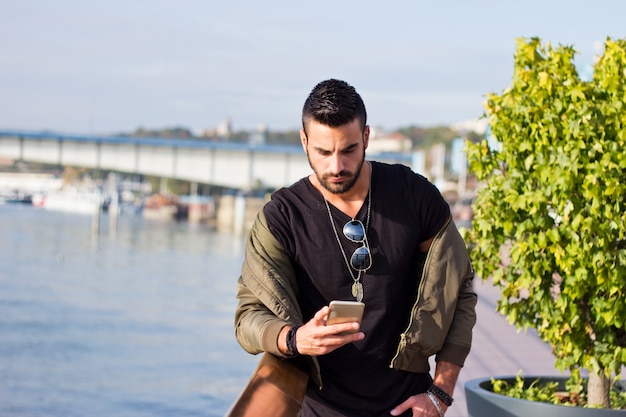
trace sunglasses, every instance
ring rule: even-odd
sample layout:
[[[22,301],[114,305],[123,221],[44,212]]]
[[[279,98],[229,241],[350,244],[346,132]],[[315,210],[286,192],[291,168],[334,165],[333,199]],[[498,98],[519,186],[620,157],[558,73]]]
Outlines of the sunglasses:
[[[372,262],[370,250],[369,250],[364,226],[362,222],[358,220],[351,220],[346,223],[343,228],[343,232],[345,237],[352,242],[361,244],[363,245],[355,250],[350,259],[350,265],[357,271],[363,272],[367,270],[371,267]]]

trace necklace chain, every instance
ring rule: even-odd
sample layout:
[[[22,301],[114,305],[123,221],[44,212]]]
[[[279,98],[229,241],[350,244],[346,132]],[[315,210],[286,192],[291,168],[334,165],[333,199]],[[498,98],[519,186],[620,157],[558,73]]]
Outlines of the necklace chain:
[[[358,270],[356,278],[351,268],[342,244],[339,237],[331,212],[330,206],[322,190],[322,194],[327,210],[332,229],[339,247],[343,256],[348,271],[353,281],[352,292],[353,296],[359,301],[362,301],[363,297],[363,287],[360,281],[362,271]],[[365,228],[365,233],[367,233],[370,221],[372,192],[371,183],[371,170],[370,172],[370,182],[368,192],[368,201],[367,214]],[[352,220],[354,220],[353,216]]]

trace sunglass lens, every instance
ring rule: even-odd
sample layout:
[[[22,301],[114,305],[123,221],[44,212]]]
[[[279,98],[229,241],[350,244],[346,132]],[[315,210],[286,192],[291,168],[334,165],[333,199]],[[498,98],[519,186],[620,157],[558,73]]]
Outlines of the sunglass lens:
[[[351,265],[357,270],[365,271],[369,268],[371,264],[371,260],[370,253],[367,247],[363,246],[356,249],[351,258]]]
[[[354,242],[363,242],[365,235],[363,224],[357,220],[353,220],[346,223],[343,228],[343,232],[345,236],[349,239]]]

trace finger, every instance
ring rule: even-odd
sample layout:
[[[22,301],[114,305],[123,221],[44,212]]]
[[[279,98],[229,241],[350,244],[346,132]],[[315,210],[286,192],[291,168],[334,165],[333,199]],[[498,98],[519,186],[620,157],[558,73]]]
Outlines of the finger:
[[[365,333],[363,332],[357,332],[350,335],[351,339],[350,342],[354,342],[362,340],[365,338]]]
[[[409,406],[405,405],[405,403],[402,403],[390,411],[390,414],[393,416],[398,416],[400,415],[410,408]]]
[[[325,320],[329,313],[329,306],[325,306],[316,312],[312,320],[313,321],[315,321],[317,325],[325,325]]]
[[[414,405],[415,401],[414,397],[409,397],[409,398],[399,405],[390,411],[391,416],[397,416],[412,408],[413,404]]]
[[[345,335],[354,333],[358,332],[360,328],[360,324],[357,322],[347,322],[345,323],[341,323],[329,325],[326,326],[327,334],[329,335],[338,334]]]

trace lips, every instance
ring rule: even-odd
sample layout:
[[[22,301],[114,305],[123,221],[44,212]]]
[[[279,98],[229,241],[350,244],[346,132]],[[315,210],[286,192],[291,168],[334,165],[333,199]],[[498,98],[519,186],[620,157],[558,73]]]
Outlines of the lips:
[[[336,183],[341,183],[346,181],[347,179],[347,177],[343,176],[337,176],[339,177],[333,176],[329,176],[331,177],[327,177],[327,179],[329,182]]]
[[[326,180],[333,183],[341,183],[347,181],[351,178],[353,177],[350,173],[341,171],[338,175],[328,175],[326,176]]]

